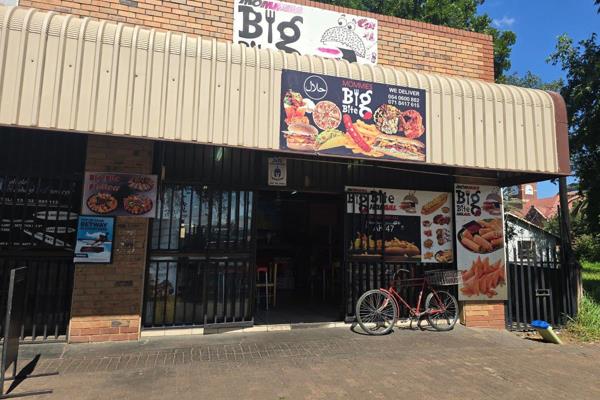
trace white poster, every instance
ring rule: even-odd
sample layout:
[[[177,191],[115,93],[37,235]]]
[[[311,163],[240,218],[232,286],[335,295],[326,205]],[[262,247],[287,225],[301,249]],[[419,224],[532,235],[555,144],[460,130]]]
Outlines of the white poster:
[[[462,184],[455,184],[455,207],[457,250],[457,268],[462,276],[462,281],[459,285],[459,300],[507,300],[504,239],[504,226],[501,189],[499,187]]]
[[[352,237],[353,243],[352,248],[357,249],[367,255],[374,253],[369,248],[373,232],[382,229],[384,233],[385,247],[385,255],[391,255],[396,254],[417,262],[430,263],[453,263],[452,218],[452,193],[393,189],[354,187],[347,187],[347,213],[356,214],[366,214],[369,207],[369,214],[374,216],[374,224],[364,224],[361,231],[356,228],[356,237]],[[381,210],[381,199],[385,199],[384,226],[379,226],[376,210]],[[374,247],[377,252],[378,243],[374,242]]]
[[[368,64],[376,64],[378,55],[377,50],[377,39],[378,23],[375,19],[340,13],[307,6],[276,1],[250,0],[237,0],[234,4],[234,42],[245,44],[251,47],[267,48],[305,55],[313,55]]]
[[[285,158],[276,157],[268,158],[268,186],[287,186],[287,164]]]

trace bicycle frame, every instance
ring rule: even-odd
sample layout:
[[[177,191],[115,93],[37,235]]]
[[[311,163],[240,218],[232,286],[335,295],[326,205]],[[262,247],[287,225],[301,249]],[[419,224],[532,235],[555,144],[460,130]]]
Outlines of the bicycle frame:
[[[380,288],[381,291],[389,294],[396,304],[398,312],[400,311],[400,303],[408,309],[411,315],[418,318],[426,314],[435,315],[446,311],[446,306],[442,304],[437,292],[429,283],[425,277],[423,278],[415,278],[403,280],[399,282],[410,283],[415,283],[420,282],[420,285],[412,285],[417,287],[420,286],[420,289],[417,302],[416,307],[411,307],[405,299],[399,294],[396,288],[399,279],[394,278],[388,288]],[[441,308],[436,310],[423,310],[421,313],[421,303],[423,299],[423,294],[427,288],[432,292],[439,304],[441,304]]]

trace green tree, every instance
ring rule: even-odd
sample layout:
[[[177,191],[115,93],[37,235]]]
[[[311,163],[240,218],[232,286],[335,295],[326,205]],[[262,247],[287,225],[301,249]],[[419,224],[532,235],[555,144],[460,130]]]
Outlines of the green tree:
[[[555,52],[548,58],[554,65],[559,64],[566,73],[567,82],[561,92],[567,106],[568,120],[570,128],[570,150],[575,172],[579,179],[579,188],[587,195],[586,220],[590,233],[596,234],[600,233],[600,99],[600,47],[595,32],[589,39],[581,41],[575,46],[571,38],[565,35],[559,37]]]
[[[478,7],[483,4],[485,0],[316,0],[324,3],[373,12],[413,20],[426,22],[449,27],[468,30],[491,35],[494,41],[494,65],[495,77],[498,82],[502,82],[504,78],[504,72],[510,69],[510,57],[511,49],[516,40],[515,32],[500,30],[494,27],[491,18],[486,14],[477,14]]]
[[[554,81],[548,82],[543,82],[541,78],[530,71],[528,71],[522,76],[515,72],[510,75],[504,76],[503,83],[511,85],[529,88],[559,92],[564,85],[563,79],[558,79]]]

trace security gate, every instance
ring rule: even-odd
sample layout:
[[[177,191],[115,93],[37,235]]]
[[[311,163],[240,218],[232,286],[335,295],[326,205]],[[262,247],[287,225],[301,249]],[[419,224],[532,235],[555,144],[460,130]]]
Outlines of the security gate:
[[[544,320],[556,326],[560,326],[566,322],[566,316],[573,316],[576,310],[572,299],[576,298],[575,286],[558,253],[553,247],[545,249],[536,249],[526,253],[514,251],[508,254],[507,281],[509,296],[506,305],[506,321],[507,329],[514,330],[529,330],[532,320]]]
[[[215,189],[203,186],[165,184],[160,198],[157,218],[152,223],[151,252],[146,278],[143,324],[145,328],[160,327],[227,325],[244,325],[252,323],[254,292],[254,239],[252,222],[254,202],[254,191]]]
[[[72,261],[77,217],[81,206],[81,191],[86,149],[85,136],[47,132],[42,133],[19,129],[0,128],[0,219],[0,315],[3,315],[10,269],[23,266],[28,267],[27,278],[27,294],[24,323],[21,329],[22,340],[36,340],[65,339],[70,315],[72,286],[74,269]]]

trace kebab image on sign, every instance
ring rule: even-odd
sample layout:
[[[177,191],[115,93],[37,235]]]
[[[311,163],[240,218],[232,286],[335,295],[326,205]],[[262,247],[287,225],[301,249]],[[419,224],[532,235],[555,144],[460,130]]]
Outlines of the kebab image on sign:
[[[425,161],[425,127],[422,112],[416,109],[408,108],[403,111],[397,106],[392,104],[397,88],[336,78],[313,75],[303,78],[303,73],[284,71],[284,76],[291,75],[289,88],[283,87],[282,139],[281,148],[296,151],[335,155],[394,160]],[[360,86],[362,89],[350,89],[342,84]],[[420,91],[409,91],[417,98]],[[374,102],[377,108],[372,108]]]

